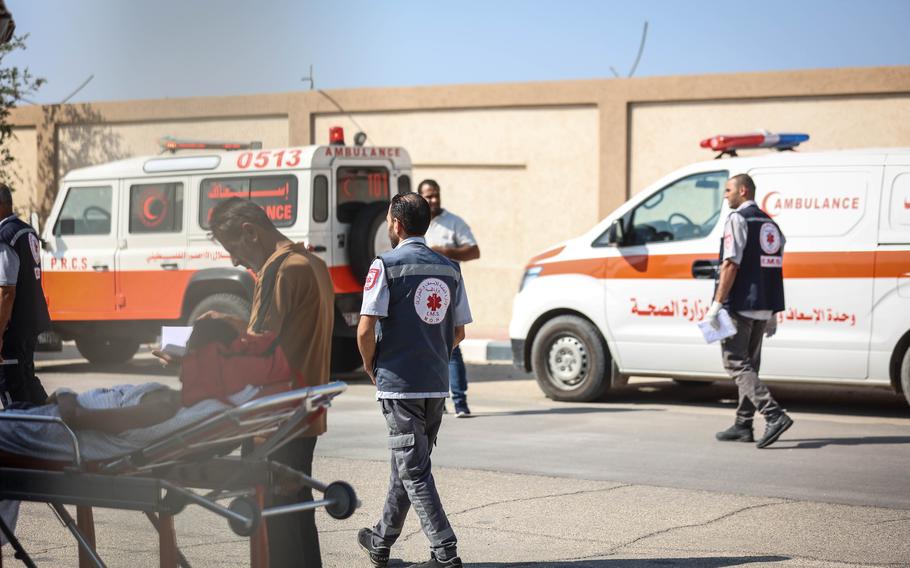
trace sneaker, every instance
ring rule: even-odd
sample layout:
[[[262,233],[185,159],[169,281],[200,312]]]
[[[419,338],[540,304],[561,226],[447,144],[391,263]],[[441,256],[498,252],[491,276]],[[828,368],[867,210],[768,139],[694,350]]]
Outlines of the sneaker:
[[[759,449],[764,448],[772,444],[788,429],[792,426],[793,420],[785,413],[783,413],[775,419],[767,422],[765,433],[756,445]]]
[[[372,542],[373,529],[367,528],[363,528],[359,530],[357,538],[359,546],[366,552],[372,565],[377,568],[385,568],[389,560],[389,549],[374,548]]]
[[[407,568],[462,568],[463,564],[460,558],[456,556],[448,560],[444,561],[438,560],[431,552],[431,559],[427,561],[416,564],[412,564]]]
[[[719,441],[725,441],[754,442],[753,430],[751,425],[734,424],[734,425],[727,429],[716,433],[716,439]]]
[[[471,413],[469,408],[466,403],[465,405],[460,405],[455,408],[455,414],[456,418],[463,418],[470,417]]]

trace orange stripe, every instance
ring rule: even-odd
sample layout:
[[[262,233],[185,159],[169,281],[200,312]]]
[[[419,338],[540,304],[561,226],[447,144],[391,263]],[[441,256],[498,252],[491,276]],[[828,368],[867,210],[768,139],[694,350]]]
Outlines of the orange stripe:
[[[861,278],[910,276],[910,251],[871,251],[867,252],[802,252],[784,254],[784,278]],[[641,255],[560,261],[542,264],[541,276],[564,274],[574,274],[590,276],[594,278],[627,279],[692,279],[691,267],[696,260],[709,260],[717,257],[711,255],[681,254],[677,255]]]
[[[334,287],[335,294],[354,293],[361,293],[363,290],[364,281],[359,281],[354,275],[349,265],[335,266],[328,268],[333,281]]]
[[[565,249],[565,246],[560,246],[532,257],[528,262],[528,265],[532,265],[537,262],[557,255]]]

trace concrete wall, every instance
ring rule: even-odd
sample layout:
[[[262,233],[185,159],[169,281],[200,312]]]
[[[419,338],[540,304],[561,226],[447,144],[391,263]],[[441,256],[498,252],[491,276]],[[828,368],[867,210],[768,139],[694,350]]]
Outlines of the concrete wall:
[[[8,145],[14,160],[8,171],[3,172],[3,179],[13,190],[14,207],[20,215],[27,216],[30,211],[36,210],[41,198],[38,183],[38,174],[37,170],[38,156],[37,132],[35,127],[20,127],[13,129],[13,137],[9,139]]]
[[[510,318],[511,300],[517,289],[526,259],[541,249],[576,234],[579,228],[597,223],[598,120],[596,107],[562,108],[461,110],[387,113],[356,113],[354,119],[377,145],[402,145],[408,149],[414,165],[414,189],[421,179],[432,178],[440,183],[443,206],[468,221],[481,247],[481,259],[463,264],[477,330],[498,330]],[[327,143],[329,126],[343,125],[349,141],[358,128],[344,115],[326,115],[315,119],[316,143]]]

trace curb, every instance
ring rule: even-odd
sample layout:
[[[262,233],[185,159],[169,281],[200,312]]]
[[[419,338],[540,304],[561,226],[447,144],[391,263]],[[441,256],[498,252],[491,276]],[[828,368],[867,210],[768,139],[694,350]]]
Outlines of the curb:
[[[512,362],[511,345],[509,341],[484,339],[466,339],[461,342],[460,346],[464,360],[471,363]]]

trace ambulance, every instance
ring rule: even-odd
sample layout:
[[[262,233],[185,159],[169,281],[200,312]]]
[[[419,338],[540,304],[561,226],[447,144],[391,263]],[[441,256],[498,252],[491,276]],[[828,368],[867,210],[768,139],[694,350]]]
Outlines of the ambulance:
[[[542,252],[529,260],[513,308],[510,335],[515,365],[535,373],[539,386],[549,398],[565,401],[592,401],[634,376],[671,378],[681,383],[726,379],[718,344],[706,344],[697,326],[712,303],[724,222],[730,212],[722,194],[727,178],[743,172],[755,178],[758,205],[779,224],[786,239],[783,261],[786,309],[777,315],[779,332],[763,344],[761,378],[771,381],[850,385],[889,388],[910,395],[910,148],[878,149],[805,153],[794,151],[808,135],[761,133],[714,137],[703,141],[701,146],[721,152],[721,158],[689,165],[654,182],[584,234]],[[737,150],[760,148],[773,150],[740,157]]]
[[[355,338],[363,281],[373,257],[389,248],[385,219],[391,193],[411,190],[411,165],[408,153],[401,147],[363,146],[365,136],[358,135],[355,146],[345,145],[343,129],[334,126],[330,132],[330,145],[264,149],[259,144],[216,143],[162,139],[162,146],[169,154],[128,159],[71,171],[64,178],[43,232],[43,282],[55,333],[65,340],[74,340],[81,354],[94,363],[115,363],[130,360],[142,343],[155,341],[162,325],[188,324],[207,311],[214,310],[248,318],[256,275],[231,263],[230,257],[208,232],[212,207],[231,196],[251,200],[261,206],[276,226],[291,240],[305,243],[328,264],[334,285],[336,309],[333,344],[333,370],[352,370],[361,364]]]

